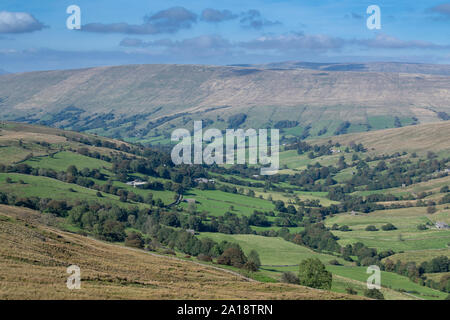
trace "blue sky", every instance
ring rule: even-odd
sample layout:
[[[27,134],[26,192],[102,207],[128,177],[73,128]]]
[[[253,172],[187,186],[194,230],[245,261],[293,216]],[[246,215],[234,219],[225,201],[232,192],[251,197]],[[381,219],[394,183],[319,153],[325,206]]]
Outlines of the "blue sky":
[[[327,62],[398,61],[432,63],[450,63],[450,1],[338,0],[222,0],[181,1],[167,0],[29,0],[25,1],[2,0],[0,4],[0,68],[12,72],[140,63],[189,63],[217,65],[272,62],[294,60],[302,61]],[[78,5],[81,9],[81,30],[67,30],[66,25],[67,15],[66,8],[70,5]],[[381,30],[369,30],[365,24],[369,15],[365,12],[369,5],[378,5],[381,10]]]

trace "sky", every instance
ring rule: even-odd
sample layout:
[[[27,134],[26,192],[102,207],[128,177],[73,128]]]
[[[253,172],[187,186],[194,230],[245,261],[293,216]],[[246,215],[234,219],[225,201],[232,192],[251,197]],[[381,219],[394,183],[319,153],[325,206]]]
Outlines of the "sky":
[[[149,63],[206,64],[214,65],[253,64],[286,61],[331,62],[361,62],[384,61],[450,64],[450,1],[362,0],[203,0],[195,1],[159,0],[0,0],[0,68],[8,72],[81,68],[98,66]],[[68,29],[66,22],[70,15],[66,9],[72,5],[79,6],[81,15],[80,29]],[[367,22],[374,12],[367,13],[367,7],[377,5],[380,9],[380,29],[368,29]]]

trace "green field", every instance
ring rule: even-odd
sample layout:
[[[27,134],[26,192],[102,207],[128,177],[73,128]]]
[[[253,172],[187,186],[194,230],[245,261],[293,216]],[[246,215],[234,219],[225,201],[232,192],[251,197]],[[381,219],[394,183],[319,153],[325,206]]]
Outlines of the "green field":
[[[342,245],[358,242],[362,242],[368,246],[383,250],[391,249],[397,252],[402,251],[434,249],[445,249],[450,241],[450,230],[439,230],[432,228],[422,231],[417,229],[418,225],[433,221],[437,218],[439,214],[430,215],[426,213],[426,208],[411,207],[402,209],[377,211],[367,214],[360,213],[355,216],[348,214],[340,214],[326,220],[326,224],[329,228],[334,224],[343,225],[347,225],[353,230],[348,232],[336,231],[332,232],[340,238],[339,243]],[[381,226],[388,223],[391,223],[398,228],[392,231],[381,231]],[[369,225],[374,225],[380,230],[373,232],[364,230]],[[446,215],[447,210],[440,214]]]
[[[72,165],[76,166],[80,170],[85,168],[92,169],[100,169],[104,168],[109,169],[111,168],[111,164],[105,161],[81,155],[73,152],[63,151],[64,152],[59,152],[53,155],[53,157],[47,156],[45,157],[33,158],[24,162],[25,163],[33,167],[44,168],[52,169],[56,171],[66,171],[69,166]]]
[[[252,214],[254,210],[258,210],[269,211],[274,210],[274,205],[269,201],[238,194],[229,193],[217,190],[204,190],[192,189],[184,195],[185,199],[196,199],[196,207],[198,211],[206,211],[215,216],[223,215],[226,211],[246,215],[248,216]],[[182,207],[186,208],[188,204],[183,202]],[[233,205],[234,210],[229,209]]]
[[[393,261],[397,261],[399,260],[403,262],[416,262],[417,265],[425,261],[429,261],[437,257],[442,256],[446,256],[450,258],[450,247],[443,249],[438,249],[432,250],[434,249],[422,250],[414,250],[401,253],[398,253],[394,255],[384,259],[384,260],[389,259]]]
[[[80,170],[86,168],[91,169],[99,169],[100,171],[108,176],[112,176],[114,174],[110,171],[111,167],[111,164],[105,161],[81,155],[73,152],[64,151],[54,154],[53,156],[35,157],[24,162],[24,163],[36,168],[46,168],[58,171],[66,171],[69,166],[72,165],[76,166]],[[113,185],[128,191],[145,197],[149,193],[153,194],[154,199],[161,199],[166,204],[172,203],[174,198],[174,193],[170,191],[148,190],[133,187],[119,181],[112,181]],[[102,185],[108,182],[105,181],[91,178],[97,185]],[[152,180],[157,180],[163,183],[168,181],[168,180],[156,178]],[[147,178],[140,175],[136,178],[145,179]]]
[[[444,299],[447,295],[446,293],[423,286],[413,282],[406,277],[390,272],[381,271],[381,286],[389,288],[398,291],[405,291],[417,297],[425,299]],[[368,268],[364,267],[333,266],[327,266],[327,269],[333,273],[343,277],[360,281],[365,283],[370,275],[366,272]]]
[[[298,272],[297,264],[302,260],[313,257],[320,259],[335,276],[333,282],[332,291],[344,293],[346,287],[351,286],[359,290],[359,295],[362,295],[367,279],[370,275],[366,273],[367,267],[357,267],[349,265],[349,263],[339,258],[336,259],[343,265],[339,266],[329,265],[329,261],[337,258],[332,255],[317,253],[304,247],[296,245],[279,238],[270,238],[253,235],[227,235],[215,233],[201,233],[199,237],[208,237],[216,241],[224,241],[237,242],[243,249],[248,254],[251,250],[255,250],[259,253],[262,265],[261,269],[261,273],[270,277],[279,278],[282,272],[290,271],[296,273]],[[393,273],[381,271],[381,284],[386,298],[399,299],[419,298],[424,299],[442,299],[447,296],[445,293],[414,283],[406,277]],[[403,290],[413,296],[399,292]]]
[[[328,254],[317,253],[305,247],[297,245],[280,238],[275,238],[252,235],[228,235],[216,233],[201,233],[200,237],[208,237],[216,241],[223,241],[238,242],[244,251],[244,252],[248,253],[253,249],[259,253],[262,265],[294,265],[299,264],[302,260],[313,257],[318,258],[325,263],[327,263],[331,260],[336,259],[342,263],[349,264],[344,260]]]
[[[36,197],[47,198],[57,200],[66,200],[71,201],[80,200],[95,201],[105,203],[112,203],[121,206],[130,205],[119,201],[119,197],[111,194],[104,193],[102,198],[96,196],[97,191],[95,190],[49,178],[47,177],[35,176],[13,173],[0,173],[0,191],[10,194],[15,194],[18,198],[25,197]],[[12,179],[13,183],[9,184],[5,182],[7,177]],[[136,203],[135,205],[143,206],[145,205]],[[23,180],[24,184],[19,183]]]
[[[18,146],[5,146],[0,145],[0,156],[1,162],[6,164],[11,163],[15,163],[20,161],[24,159],[31,153],[30,150],[27,150]],[[41,154],[45,154],[46,153],[42,150],[33,149],[33,154],[37,155]]]

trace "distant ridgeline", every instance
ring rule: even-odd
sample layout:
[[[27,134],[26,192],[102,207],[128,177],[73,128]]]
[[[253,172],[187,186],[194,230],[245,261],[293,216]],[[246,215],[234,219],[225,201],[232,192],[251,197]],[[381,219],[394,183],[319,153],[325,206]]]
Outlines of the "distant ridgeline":
[[[348,133],[369,131],[450,120],[450,96],[446,94],[450,89],[450,72],[448,66],[403,64],[319,64],[298,62],[250,66],[140,65],[2,75],[0,79],[0,118],[98,134],[129,141],[156,144],[170,144],[170,134],[175,128],[192,127],[195,120],[202,120],[207,128],[273,128],[280,129],[283,144],[299,138],[329,137]]]

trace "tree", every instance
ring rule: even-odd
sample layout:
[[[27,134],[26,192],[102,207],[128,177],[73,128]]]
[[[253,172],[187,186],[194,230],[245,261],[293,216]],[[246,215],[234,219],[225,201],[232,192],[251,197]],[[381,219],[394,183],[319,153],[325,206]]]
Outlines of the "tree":
[[[357,295],[357,291],[352,287],[346,287],[346,289],[345,289],[347,293],[348,294],[353,295]]]
[[[154,194],[150,193],[146,195],[145,198],[144,202],[148,204],[153,204],[153,195]]]
[[[125,245],[131,247],[139,248],[143,248],[144,246],[144,241],[141,235],[142,234],[140,234],[136,232],[131,232],[127,237],[125,240]]]
[[[200,253],[197,257],[197,258],[199,261],[210,262],[212,261],[212,257],[208,255],[206,255],[202,253]]]
[[[46,211],[55,214],[59,216],[66,216],[66,214],[69,208],[66,201],[64,200],[52,200],[47,203],[45,212]]]
[[[99,231],[99,236],[108,241],[115,242],[115,241],[119,242],[124,240],[126,235],[125,232],[123,224],[117,221],[109,220],[107,220]]]
[[[384,231],[389,231],[398,229],[393,225],[394,224],[388,223],[384,225],[380,228]]]
[[[292,272],[283,272],[281,277],[281,281],[285,283],[294,284],[299,284],[299,278]]]
[[[220,256],[217,261],[219,264],[232,266],[240,268],[244,266],[244,265],[247,261],[247,260],[241,248],[236,247],[231,247],[227,249]]]
[[[427,208],[427,212],[428,214],[432,214],[436,212],[437,211],[435,206],[432,206],[430,204]]]
[[[257,251],[255,250],[251,250],[248,256],[248,262],[249,262],[253,263],[256,267],[256,269],[255,271],[259,269],[261,265],[261,263],[259,255]]]
[[[367,231],[378,231],[378,229],[373,225],[369,225],[364,229]]]
[[[243,268],[247,270],[248,271],[254,272],[258,271],[259,267],[252,261],[248,261],[244,264]]]
[[[337,259],[333,259],[329,261],[330,266],[331,265],[335,265],[339,266],[342,265]]]
[[[364,296],[365,296],[372,299],[383,300],[385,299],[384,296],[380,290],[376,289],[366,289],[364,292]]]
[[[76,166],[72,165],[71,165],[67,168],[67,172],[69,175],[76,176],[78,175],[78,170]]]
[[[301,262],[299,268],[299,281],[300,285],[306,286],[319,289],[330,290],[332,282],[332,274],[326,270],[325,266],[319,259],[315,258],[309,258]]]
[[[122,202],[127,202],[127,195],[124,193],[123,192],[120,196],[119,200]]]

